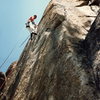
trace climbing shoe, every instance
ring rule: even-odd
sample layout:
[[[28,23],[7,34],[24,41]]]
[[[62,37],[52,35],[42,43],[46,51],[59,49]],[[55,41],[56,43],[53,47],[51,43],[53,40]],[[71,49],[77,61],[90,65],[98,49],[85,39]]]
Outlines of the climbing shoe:
[[[32,34],[37,35],[37,33],[33,32],[32,32],[31,35],[34,35]]]
[[[29,28],[31,26],[27,25],[26,24],[26,28]]]
[[[37,33],[34,33],[32,34],[37,35]]]

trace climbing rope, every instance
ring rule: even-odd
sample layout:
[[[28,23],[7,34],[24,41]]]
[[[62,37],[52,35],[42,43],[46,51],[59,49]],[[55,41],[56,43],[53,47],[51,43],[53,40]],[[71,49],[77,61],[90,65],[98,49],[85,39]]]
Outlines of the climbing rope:
[[[8,59],[14,50],[14,47],[9,54],[0,67],[0,69],[1,69]]]
[[[26,42],[29,37],[29,36],[21,43],[20,47]]]
[[[0,68],[0,70],[7,61],[15,49],[19,41],[20,40],[18,40],[11,51],[10,52],[7,57],[1,65]],[[23,30],[25,28],[22,28],[22,32]],[[27,39],[28,39],[28,38],[27,37]]]
[[[9,53],[7,57],[1,65],[0,68],[0,70],[7,61],[13,52],[16,47],[17,43],[18,45],[19,39],[16,44],[14,46],[10,53]],[[21,44],[19,47],[21,47],[26,41],[29,37],[29,35]],[[23,27],[22,31],[24,29]]]

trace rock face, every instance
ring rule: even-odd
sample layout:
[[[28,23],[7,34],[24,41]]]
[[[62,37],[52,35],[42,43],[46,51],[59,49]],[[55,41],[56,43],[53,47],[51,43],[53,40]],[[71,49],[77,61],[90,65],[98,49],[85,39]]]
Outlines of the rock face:
[[[7,78],[11,77],[15,70],[17,63],[17,61],[16,61],[12,63],[9,67],[5,74]]]
[[[79,6],[90,5],[88,6],[94,5],[98,5],[99,7],[100,3],[100,0],[77,0],[80,1],[84,1],[79,5],[77,6]]]
[[[1,99],[5,98],[7,100],[100,100],[100,45],[100,13],[98,16],[92,26],[90,30],[89,29],[92,23],[97,15],[97,11],[99,8],[95,6],[93,11],[90,6],[76,7],[81,3],[77,1],[79,0],[52,0],[47,7],[41,20],[39,24],[38,31],[38,36],[33,36],[34,39],[31,41],[29,40],[22,54],[12,75],[12,76],[7,83],[5,88],[4,91],[4,96],[1,97]]]
[[[88,65],[89,69],[91,69],[93,74],[94,80],[92,84],[96,84],[94,85],[96,89],[96,90],[100,91],[100,13],[99,13],[96,19],[92,25],[90,30],[84,42],[85,43],[85,47],[87,52],[86,53],[88,60]]]
[[[0,95],[5,85],[5,80],[6,80],[5,74],[3,72],[0,72]],[[1,96],[1,95],[0,96]]]

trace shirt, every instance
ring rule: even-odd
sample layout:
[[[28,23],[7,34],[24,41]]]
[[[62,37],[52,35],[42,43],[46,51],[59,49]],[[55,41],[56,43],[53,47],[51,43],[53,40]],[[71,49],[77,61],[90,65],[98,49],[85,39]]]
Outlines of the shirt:
[[[30,17],[29,19],[32,23],[34,21],[34,17]]]

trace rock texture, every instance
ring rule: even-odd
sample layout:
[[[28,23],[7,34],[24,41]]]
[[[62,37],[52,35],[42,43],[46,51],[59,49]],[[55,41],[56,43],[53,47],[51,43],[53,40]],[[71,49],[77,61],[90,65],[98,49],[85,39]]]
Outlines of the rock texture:
[[[12,63],[9,67],[5,74],[7,78],[12,77],[10,76],[14,73],[17,63],[17,61],[16,61]]]
[[[5,80],[6,80],[5,74],[3,72],[0,72],[0,95],[5,85]],[[0,96],[1,96],[1,95]]]
[[[100,13],[98,16],[92,26],[90,30],[89,29],[92,23],[97,15],[98,11],[99,8],[97,6],[93,6],[93,10],[88,6],[76,7],[81,3],[77,1],[79,0],[52,0],[47,7],[41,20],[39,24],[38,31],[38,36],[34,36],[32,41],[29,40],[21,56],[9,81],[8,81],[4,90],[4,94],[5,95],[0,98],[3,100],[3,98],[7,100],[100,100],[100,71],[100,33]]]
[[[85,47],[87,52],[86,53],[88,60],[88,68],[92,70],[93,76],[91,77],[94,77],[94,81],[91,83],[94,84],[94,85],[96,89],[96,90],[100,91],[100,13],[99,13],[96,19],[92,25],[90,30],[84,42],[85,43]]]

